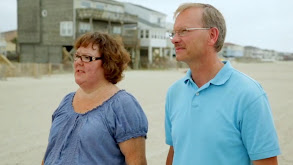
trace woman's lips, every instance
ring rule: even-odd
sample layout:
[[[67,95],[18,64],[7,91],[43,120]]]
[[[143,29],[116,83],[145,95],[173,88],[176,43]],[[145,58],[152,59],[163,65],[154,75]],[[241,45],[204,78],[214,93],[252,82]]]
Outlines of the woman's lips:
[[[79,73],[86,73],[82,70],[77,69],[76,72]]]

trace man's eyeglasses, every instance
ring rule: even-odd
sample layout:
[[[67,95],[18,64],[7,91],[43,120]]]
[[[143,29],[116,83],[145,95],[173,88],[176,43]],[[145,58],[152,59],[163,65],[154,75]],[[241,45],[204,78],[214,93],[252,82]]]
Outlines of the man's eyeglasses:
[[[182,29],[177,31],[172,31],[169,35],[170,39],[172,40],[176,34],[177,33],[179,37],[182,37],[186,35],[187,33],[187,32],[195,30],[208,30],[212,28],[184,28],[186,29]]]
[[[76,60],[81,59],[81,61],[85,62],[89,62],[97,60],[101,60],[103,58],[101,57],[95,57],[91,56],[83,55],[74,54],[73,59],[74,57],[74,61],[78,61]]]

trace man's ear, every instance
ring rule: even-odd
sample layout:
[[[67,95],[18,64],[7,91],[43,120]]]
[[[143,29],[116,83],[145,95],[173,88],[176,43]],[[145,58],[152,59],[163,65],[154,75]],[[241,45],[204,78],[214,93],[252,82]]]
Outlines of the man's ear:
[[[212,46],[215,45],[216,41],[217,42],[219,35],[219,31],[216,27],[212,27],[209,31],[209,39],[208,44]]]

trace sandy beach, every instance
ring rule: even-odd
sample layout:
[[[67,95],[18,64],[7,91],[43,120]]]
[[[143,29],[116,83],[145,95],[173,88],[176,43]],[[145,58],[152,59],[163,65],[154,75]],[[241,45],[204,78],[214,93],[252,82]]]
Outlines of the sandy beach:
[[[43,76],[37,79],[20,77],[16,78],[6,78],[8,79],[0,82],[0,120],[1,124],[0,129],[0,165],[39,165],[45,153],[51,121],[51,116],[64,96],[68,93],[76,90],[79,87],[75,84],[73,74],[57,74],[59,75]],[[166,91],[173,82],[185,75],[185,69],[177,69],[162,71],[137,71],[129,70],[125,72],[125,78],[118,85],[121,89],[125,89],[134,95],[140,103],[144,110],[148,118],[149,124],[149,130],[147,142],[147,156],[148,164],[153,165],[161,165],[165,163],[165,159],[169,148],[165,143],[164,126],[164,108]],[[293,62],[257,63],[240,63],[232,62],[233,66],[243,72],[260,82],[267,93],[271,104],[282,153],[278,158],[280,165],[293,165],[293,143],[292,139],[293,133]]]

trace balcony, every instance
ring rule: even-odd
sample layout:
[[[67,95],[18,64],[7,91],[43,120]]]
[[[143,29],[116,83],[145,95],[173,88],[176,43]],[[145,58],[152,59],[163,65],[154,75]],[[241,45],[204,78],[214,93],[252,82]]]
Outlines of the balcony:
[[[138,17],[134,15],[127,14],[121,13],[111,12],[97,9],[85,8],[78,8],[80,9],[76,9],[76,18],[79,19],[89,19],[107,21],[114,22],[118,22],[126,24],[136,24],[138,21]]]

